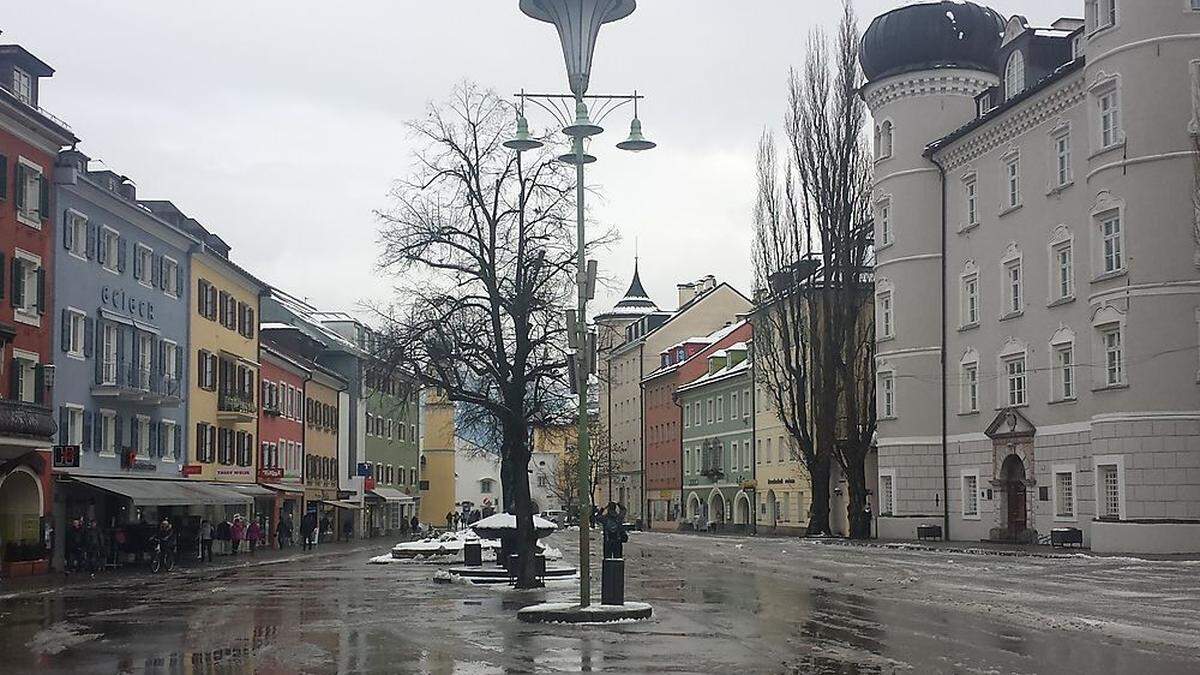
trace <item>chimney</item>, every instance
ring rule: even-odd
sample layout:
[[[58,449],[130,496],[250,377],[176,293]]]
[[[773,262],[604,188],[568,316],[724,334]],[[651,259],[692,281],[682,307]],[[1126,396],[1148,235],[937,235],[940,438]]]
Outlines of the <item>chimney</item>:
[[[136,188],[133,182],[126,178],[119,185],[117,191],[123,198],[131,202],[136,202]]]
[[[696,284],[678,284],[677,286],[679,297],[679,307],[682,307],[696,297],[697,293]]]

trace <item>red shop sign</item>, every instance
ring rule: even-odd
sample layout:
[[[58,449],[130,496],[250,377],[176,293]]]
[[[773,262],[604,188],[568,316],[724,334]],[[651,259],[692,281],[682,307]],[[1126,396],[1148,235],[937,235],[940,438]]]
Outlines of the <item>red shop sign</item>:
[[[184,476],[189,476],[198,475],[201,473],[202,469],[201,465],[197,464],[188,464],[181,467],[181,474]]]

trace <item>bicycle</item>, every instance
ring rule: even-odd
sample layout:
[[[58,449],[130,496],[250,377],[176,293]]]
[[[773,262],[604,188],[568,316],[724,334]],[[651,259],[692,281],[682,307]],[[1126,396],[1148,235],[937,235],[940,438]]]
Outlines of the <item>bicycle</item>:
[[[151,572],[156,574],[164,570],[168,572],[172,570],[175,563],[176,553],[174,549],[172,540],[165,541],[155,536],[151,541],[153,546],[151,553],[150,564],[150,568]]]

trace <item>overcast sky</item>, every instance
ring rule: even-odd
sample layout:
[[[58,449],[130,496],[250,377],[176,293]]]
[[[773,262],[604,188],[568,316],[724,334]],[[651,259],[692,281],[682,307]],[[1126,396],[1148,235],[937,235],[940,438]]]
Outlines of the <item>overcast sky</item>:
[[[505,94],[520,90],[566,90],[565,71],[555,30],[520,14],[517,0],[361,0],[318,3],[272,0],[187,3],[146,0],[56,0],[26,4],[0,18],[1,42],[21,44],[58,70],[41,91],[41,105],[72,125],[85,153],[135,180],[142,198],[170,199],[232,245],[234,259],[262,278],[328,309],[353,310],[359,301],[387,297],[390,285],[374,271],[376,224],[372,210],[386,207],[389,184],[410,171],[409,141],[402,122],[421,116],[428,102],[444,98],[458,81],[468,78]],[[839,4],[831,0],[642,0],[633,16],[602,29],[593,67],[591,93],[639,91],[647,96],[641,111],[646,134],[661,144],[656,151],[634,155],[611,147],[627,133],[627,117],[615,113],[593,151],[601,160],[589,168],[588,182],[601,192],[594,216],[618,228],[623,239],[600,258],[602,275],[613,278],[615,287],[600,290],[596,309],[606,309],[626,287],[637,242],[645,286],[663,309],[675,307],[675,285],[710,273],[748,293],[751,281],[750,230],[755,145],[764,128],[778,129],[783,110],[787,69],[800,63],[809,28],[836,25]],[[1082,16],[1082,0],[994,0],[993,8],[1044,25],[1058,16]],[[909,1],[855,0],[863,29],[877,13]],[[549,122],[533,114],[534,126]]]

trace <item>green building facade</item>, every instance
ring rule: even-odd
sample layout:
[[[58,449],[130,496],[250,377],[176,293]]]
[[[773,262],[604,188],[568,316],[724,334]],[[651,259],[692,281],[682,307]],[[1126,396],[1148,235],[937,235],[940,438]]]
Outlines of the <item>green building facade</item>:
[[[365,491],[367,536],[389,535],[406,528],[406,523],[419,510],[420,410],[419,390],[412,381],[396,376],[383,376],[368,372],[365,379],[365,452],[361,461],[369,465],[368,485],[374,485]]]

